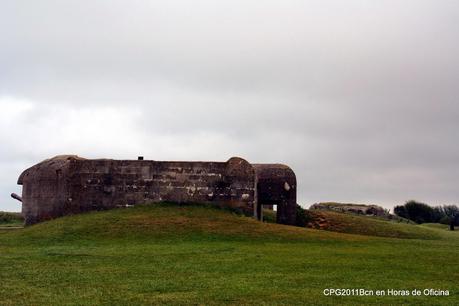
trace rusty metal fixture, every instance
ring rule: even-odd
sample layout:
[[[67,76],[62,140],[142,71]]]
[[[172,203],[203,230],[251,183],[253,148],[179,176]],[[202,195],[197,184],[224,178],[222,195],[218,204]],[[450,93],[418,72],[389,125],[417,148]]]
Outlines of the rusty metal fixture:
[[[17,193],[12,193],[11,196],[12,198],[18,200],[20,202],[22,202],[22,197],[16,194]]]

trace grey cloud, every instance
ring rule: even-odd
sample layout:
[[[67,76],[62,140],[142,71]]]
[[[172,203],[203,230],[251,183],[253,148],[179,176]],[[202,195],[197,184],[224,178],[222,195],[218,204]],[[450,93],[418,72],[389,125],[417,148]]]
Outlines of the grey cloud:
[[[256,162],[285,162],[296,170],[299,181],[301,204],[327,200],[375,202],[390,207],[412,197],[434,203],[458,203],[459,163],[459,146],[456,142],[458,127],[459,31],[456,25],[459,18],[459,4],[455,1],[218,1],[85,1],[4,1],[0,6],[0,103],[3,111],[0,117],[1,208],[18,207],[6,197],[14,188],[16,179],[22,169],[54,154],[75,153],[90,157],[134,158],[139,153],[154,159],[209,159],[224,160],[233,155],[239,155]]]

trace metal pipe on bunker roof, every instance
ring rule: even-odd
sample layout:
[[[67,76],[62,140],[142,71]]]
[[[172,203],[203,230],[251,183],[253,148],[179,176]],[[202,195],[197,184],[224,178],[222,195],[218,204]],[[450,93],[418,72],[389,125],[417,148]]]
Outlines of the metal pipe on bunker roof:
[[[15,193],[12,193],[11,196],[12,198],[17,200],[21,202],[23,202],[22,199],[23,198]]]

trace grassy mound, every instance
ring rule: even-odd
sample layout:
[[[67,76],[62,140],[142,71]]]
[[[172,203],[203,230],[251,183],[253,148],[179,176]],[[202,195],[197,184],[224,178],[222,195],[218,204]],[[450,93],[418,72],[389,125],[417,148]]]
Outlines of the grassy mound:
[[[455,304],[459,291],[459,266],[444,264],[457,262],[458,235],[434,228],[424,228],[439,236],[435,239],[396,239],[346,234],[258,222],[252,219],[225,211],[207,207],[162,205],[147,206],[70,216],[21,229],[0,231],[0,305],[85,305],[104,304],[108,305],[171,304],[300,304],[332,305],[341,304]],[[409,289],[438,288],[450,290],[451,295],[447,297],[359,296],[323,296],[324,288]]]
[[[291,226],[259,222],[252,218],[226,210],[204,205],[179,205],[169,203],[133,207],[102,212],[93,212],[64,217],[27,227],[4,238],[14,237],[15,243],[39,244],[57,241],[61,242],[85,241],[134,240],[151,240],[160,241],[173,239],[178,241],[243,240],[281,241],[285,239],[302,241],[309,238],[305,233],[314,232],[314,237],[323,239],[342,238],[341,236],[333,233],[322,232]],[[356,236],[350,236],[346,239],[362,239]]]
[[[372,216],[362,216],[351,214],[326,211],[310,210],[308,213],[312,219],[309,225],[310,227],[320,229],[337,232],[364,235],[384,237],[403,238],[428,239],[435,239],[439,238],[439,233],[418,225],[396,222],[398,221],[391,221]]]

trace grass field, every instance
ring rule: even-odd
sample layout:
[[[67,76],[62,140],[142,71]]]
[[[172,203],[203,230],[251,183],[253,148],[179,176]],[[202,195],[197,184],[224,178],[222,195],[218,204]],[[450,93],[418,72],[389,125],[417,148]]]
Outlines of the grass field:
[[[3,228],[9,228],[22,227],[23,221],[24,221],[20,213],[6,212],[0,211],[0,229]]]
[[[223,210],[197,206],[178,206],[161,204],[65,217],[22,229],[0,230],[0,305],[50,304],[55,305],[126,305],[166,303],[171,304],[293,304],[337,305],[382,304],[450,305],[459,304],[459,233],[431,226],[406,225],[415,235],[400,234],[402,238],[357,235],[263,223]],[[450,296],[364,296],[324,296],[322,291],[327,288],[362,288],[374,290],[399,289],[423,289],[428,288],[449,290]]]

